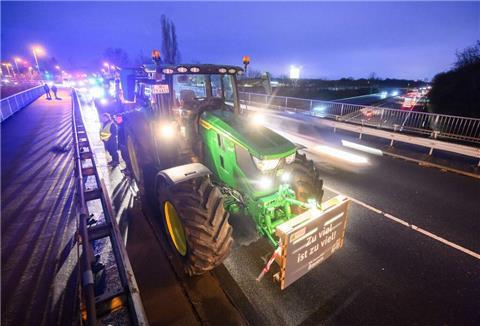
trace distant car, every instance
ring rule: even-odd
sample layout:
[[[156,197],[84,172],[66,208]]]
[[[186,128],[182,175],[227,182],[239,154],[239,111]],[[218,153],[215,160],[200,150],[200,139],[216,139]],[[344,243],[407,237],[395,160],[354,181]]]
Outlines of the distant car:
[[[367,120],[372,118],[375,116],[381,115],[381,110],[372,108],[373,107],[365,107],[360,110],[361,114],[362,112],[362,117],[367,119]]]
[[[417,101],[417,97],[415,96],[408,96],[408,93],[405,97],[401,107],[401,109],[406,109],[411,110],[415,105]]]

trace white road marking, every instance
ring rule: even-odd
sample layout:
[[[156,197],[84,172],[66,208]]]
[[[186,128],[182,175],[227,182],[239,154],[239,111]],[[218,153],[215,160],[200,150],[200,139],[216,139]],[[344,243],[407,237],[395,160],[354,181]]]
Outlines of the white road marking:
[[[480,260],[480,254],[454,243],[432,233],[413,224],[411,224],[401,219],[374,207],[356,199],[341,193],[329,187],[324,186],[324,188],[338,195],[342,195],[348,198],[353,202],[368,209],[377,213],[393,221],[429,237],[451,247]]]

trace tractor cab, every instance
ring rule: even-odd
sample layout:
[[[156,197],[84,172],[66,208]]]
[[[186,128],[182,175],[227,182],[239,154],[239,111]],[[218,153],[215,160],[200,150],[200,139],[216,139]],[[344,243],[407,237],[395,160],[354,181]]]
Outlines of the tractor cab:
[[[203,64],[201,65],[179,65],[175,66],[167,65],[144,65],[145,78],[137,79],[136,92],[137,98],[141,98],[149,101],[152,105],[152,109],[158,114],[164,116],[169,116],[173,114],[175,110],[190,111],[201,111],[205,109],[213,109],[214,106],[219,109],[235,112],[239,112],[240,106],[238,96],[235,75],[244,73],[241,68],[233,66]]]

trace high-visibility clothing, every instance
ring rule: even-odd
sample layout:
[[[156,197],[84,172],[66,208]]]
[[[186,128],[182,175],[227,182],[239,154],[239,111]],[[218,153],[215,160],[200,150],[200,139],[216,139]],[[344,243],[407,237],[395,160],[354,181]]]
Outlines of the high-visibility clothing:
[[[112,135],[111,130],[110,130],[113,123],[113,122],[109,121],[111,122],[106,123],[102,128],[100,132],[100,139],[103,141],[107,142],[110,138]]]

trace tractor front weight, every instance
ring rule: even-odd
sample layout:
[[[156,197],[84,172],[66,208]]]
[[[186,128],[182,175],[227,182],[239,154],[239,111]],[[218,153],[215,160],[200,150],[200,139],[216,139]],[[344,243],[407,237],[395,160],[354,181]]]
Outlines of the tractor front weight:
[[[276,248],[278,245],[278,240],[275,235],[275,231],[277,227],[296,216],[292,212],[291,205],[298,206],[307,209],[315,207],[315,208],[319,208],[315,200],[310,201],[306,203],[297,200],[294,192],[288,184],[281,184],[277,192],[267,196],[248,200],[247,205],[247,213],[254,218],[259,233],[267,237],[272,245]]]

